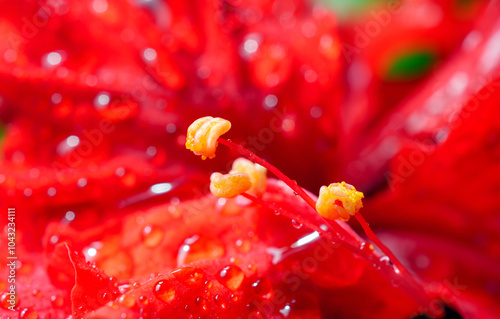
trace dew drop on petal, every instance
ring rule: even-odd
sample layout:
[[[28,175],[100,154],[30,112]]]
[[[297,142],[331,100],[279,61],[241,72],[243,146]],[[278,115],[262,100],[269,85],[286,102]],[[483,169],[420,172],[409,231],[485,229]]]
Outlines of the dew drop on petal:
[[[139,297],[139,302],[144,305],[147,305],[149,302],[147,296],[142,295],[142,296]],[[159,298],[158,298],[158,299],[162,300]],[[156,287],[155,288],[156,290]]]
[[[205,281],[205,275],[203,271],[201,269],[189,267],[183,267],[178,269],[171,272],[171,273],[175,278],[183,283],[183,284],[188,285],[202,285]]]
[[[78,179],[77,183],[78,187],[82,188],[86,186],[87,184],[87,180],[85,178],[81,178],[79,179]]]
[[[244,49],[247,53],[251,54],[256,52],[259,46],[258,42],[254,39],[247,39],[244,43]]]
[[[21,310],[19,318],[24,319],[38,319],[38,315],[36,311],[31,308],[23,308],[25,309]]]
[[[270,94],[265,97],[263,102],[263,106],[269,108],[273,108],[277,105],[278,101],[278,100],[277,96],[273,94]]]
[[[60,308],[64,306],[64,300],[61,296],[53,295],[50,298],[51,303],[53,307],[58,308]]]
[[[110,94],[106,92],[100,92],[94,99],[94,107],[97,109],[102,109],[106,107],[110,102]]]
[[[16,61],[18,56],[17,51],[16,51],[12,49],[9,49],[5,51],[4,56],[5,61],[9,63],[12,63]]]
[[[73,135],[70,135],[66,140],[66,144],[70,147],[75,147],[79,145],[80,141],[80,140],[77,136]]]
[[[238,266],[230,265],[223,268],[217,275],[219,282],[229,289],[235,291],[239,289],[242,285],[245,278],[244,272]]]
[[[167,133],[172,134],[176,132],[177,128],[175,124],[174,123],[170,123],[166,125],[166,129]]]
[[[323,111],[321,107],[317,106],[312,106],[310,110],[310,116],[315,119],[317,119],[321,117],[323,113]]]
[[[143,57],[146,61],[150,61],[150,62],[155,60],[157,56],[157,53],[155,49],[151,48],[148,48],[143,51]]]
[[[149,146],[146,151],[146,153],[149,157],[153,157],[155,156],[157,152],[157,148],[154,146]]]
[[[48,187],[47,194],[50,198],[51,197],[55,196],[57,192],[56,188],[52,187],[50,187],[49,189]]]
[[[134,296],[131,294],[123,294],[118,300],[119,303],[123,306],[127,308],[131,308],[136,304]]]
[[[68,221],[72,221],[74,220],[76,216],[74,212],[72,211],[67,211],[65,215],[65,219]]]
[[[154,291],[153,291],[156,298],[164,302],[165,303],[169,303],[173,301],[175,297],[175,288],[170,282],[162,280],[160,280],[155,284]]]
[[[159,245],[163,239],[164,235],[164,232],[160,227],[156,226],[148,225],[143,228],[142,235],[142,239],[145,246],[150,247],[155,247]]]
[[[55,66],[61,63],[62,59],[62,56],[57,52],[49,52],[46,57],[46,61],[47,65],[51,66]]]
[[[197,74],[199,78],[203,79],[207,79],[210,76],[211,72],[210,68],[207,66],[200,66],[197,70]]]
[[[55,105],[59,104],[62,100],[62,95],[59,93],[55,93],[53,94],[52,94],[51,98],[51,102]]]
[[[292,220],[292,224],[294,228],[299,229],[302,227],[302,223],[299,222],[295,220]]]
[[[92,6],[93,10],[97,13],[104,13],[108,8],[108,4],[106,0],[94,0],[92,4]]]
[[[255,294],[260,297],[265,299],[269,299],[271,297],[272,291],[272,286],[270,282],[267,278],[263,278],[256,280],[251,286]]]
[[[4,292],[0,297],[0,302],[1,306],[5,309],[9,309],[10,306],[15,306],[18,304],[18,300],[17,295],[12,295],[7,292]],[[13,304],[10,303],[12,302]]]
[[[388,256],[384,256],[380,258],[379,261],[384,264],[387,265],[390,263],[390,258]]]

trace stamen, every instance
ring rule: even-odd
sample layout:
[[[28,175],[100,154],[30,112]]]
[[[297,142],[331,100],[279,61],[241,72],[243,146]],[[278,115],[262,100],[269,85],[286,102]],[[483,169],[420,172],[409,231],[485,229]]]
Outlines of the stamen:
[[[214,196],[219,197],[227,198],[231,198],[239,195],[246,192],[252,188],[252,183],[248,174],[239,172],[235,173],[223,174],[216,172],[211,175],[210,179],[211,183],[210,186],[210,190]]]
[[[351,185],[344,182],[339,183],[332,183],[327,187],[325,186],[321,187],[320,192],[316,206],[318,213],[325,218],[336,220],[348,221],[351,216],[355,216],[367,236],[390,260],[400,271],[407,271],[404,267],[392,252],[380,240],[372,230],[359,211],[363,207],[362,200],[364,197],[363,193],[358,191]]]
[[[266,168],[273,173],[286,184],[310,206],[324,218],[338,220],[347,220],[354,215],[371,241],[379,247],[381,251],[387,255],[397,271],[393,271],[389,276],[395,276],[400,283],[404,284],[406,290],[416,298],[421,305],[428,305],[429,297],[419,282],[412,276],[395,256],[376,236],[358,210],[362,207],[363,193],[356,191],[354,187],[344,182],[321,187],[318,203],[314,201],[296,182],[292,180],[275,167],[242,146],[219,137],[229,130],[231,125],[229,121],[219,118],[205,117],[197,120],[188,129],[186,147],[204,159],[215,157],[215,150],[219,142],[238,152],[254,162]],[[276,205],[270,205],[261,199],[246,193],[254,186],[251,179],[251,175],[246,170],[247,163],[243,164],[238,163],[229,174],[225,175],[218,173],[212,173],[210,189],[215,196],[222,197],[232,197],[241,195],[257,203],[272,207]],[[324,219],[338,234],[353,239],[351,235],[336,222],[330,223]],[[374,254],[365,254],[360,248],[352,247],[348,243],[347,248],[370,260],[374,259]],[[322,232],[334,242],[338,241],[328,232]],[[255,190],[259,190],[259,179],[257,178],[254,183],[256,186]],[[406,278],[406,282],[401,278]],[[376,260],[375,264],[380,263]]]
[[[350,217],[355,215],[363,205],[362,203],[363,193],[356,190],[352,185],[343,182],[341,183],[333,183],[328,186],[321,187],[318,199],[316,203],[316,209],[321,216],[328,219],[348,221]]]
[[[235,173],[239,172],[248,174],[252,183],[252,188],[248,192],[258,197],[260,197],[264,192],[266,187],[267,179],[267,169],[260,165],[252,162],[244,158],[240,157],[234,161],[232,165],[232,169],[229,173]]]
[[[201,155],[202,159],[210,158],[211,159],[215,157],[215,152],[218,145],[217,139],[231,128],[231,123],[225,119],[219,118],[215,118],[208,116],[197,120],[190,125],[187,131],[186,148],[192,151],[197,155]]]

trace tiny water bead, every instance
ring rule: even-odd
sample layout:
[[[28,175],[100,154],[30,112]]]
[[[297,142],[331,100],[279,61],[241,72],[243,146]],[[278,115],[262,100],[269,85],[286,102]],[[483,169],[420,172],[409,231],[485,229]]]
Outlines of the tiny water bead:
[[[11,294],[8,292],[4,292],[0,297],[0,303],[3,309],[9,309],[9,307],[16,307],[18,303],[18,299],[16,295],[15,294]]]
[[[96,96],[94,100],[94,107],[99,110],[105,108],[110,102],[110,94],[106,92],[102,92],[97,95]]]
[[[261,298],[266,299],[270,299],[272,295],[272,290],[273,290],[271,282],[266,278],[264,277],[253,282],[251,286],[254,293]]]
[[[229,265],[220,270],[220,272],[216,275],[219,282],[229,289],[235,291],[240,289],[245,279],[245,275],[243,271],[237,266],[233,265]]]
[[[196,285],[200,285],[204,284],[205,280],[205,275],[203,271],[203,270],[197,268],[189,267],[183,267],[171,272],[171,273],[175,278],[176,279],[185,285],[191,286]]]
[[[158,226],[154,225],[148,225],[143,228],[142,233],[142,240],[145,246],[152,248],[158,246],[162,241],[164,236],[164,232],[163,229]]]
[[[154,295],[160,300],[166,303],[170,303],[174,300],[175,296],[175,288],[169,281],[161,280],[155,284],[154,291]]]
[[[299,222],[293,219],[292,220],[291,222],[293,227],[297,229],[303,228],[301,227],[303,226],[302,223]]]
[[[37,313],[34,309],[30,308],[23,308],[25,309],[21,310],[19,318],[22,319],[38,319],[39,317]]]
[[[177,256],[177,261],[178,267],[195,261],[206,259],[214,259],[222,257],[225,253],[225,250],[223,244],[220,240],[215,238],[201,237],[198,235],[194,235],[193,237],[187,238],[179,249]]]
[[[131,308],[135,306],[136,302],[134,296],[131,294],[123,294],[118,300],[119,303],[123,306],[127,308]]]
[[[63,298],[64,297],[62,297],[58,295],[52,295],[50,298],[51,304],[56,308],[60,308],[64,306],[65,302]]]
[[[242,146],[220,137],[218,133],[209,154],[211,158],[215,157],[215,147],[220,143],[243,155],[252,161],[261,165],[273,173],[288,186],[322,217],[336,221],[347,221],[351,216],[355,216],[367,236],[383,253],[389,257],[395,267],[394,273],[407,277],[407,290],[419,295],[414,298],[423,306],[427,303],[428,297],[421,283],[413,277],[408,272],[391,251],[380,241],[359,212],[362,207],[363,193],[359,192],[351,185],[343,182],[321,187],[317,202],[310,196],[293,180],[288,177],[275,167]],[[190,149],[197,155],[202,155],[195,150],[206,150],[206,138],[197,140],[194,137],[201,125],[214,118],[206,117],[197,120],[191,124],[186,141],[186,148]],[[344,239],[349,239],[353,241],[359,241],[336,222],[330,223],[325,221],[333,230],[335,235],[324,230],[317,230],[314,224],[308,223],[308,226],[322,233],[330,240],[334,242]],[[382,269],[380,260],[373,260],[373,252],[361,249],[360,247],[347,242],[343,242],[344,246],[365,259],[374,262],[375,269]],[[266,206],[277,212],[276,205],[263,200],[247,193],[239,193],[256,204]],[[282,128],[287,132],[293,131],[295,123],[293,118],[287,118],[282,121],[282,127],[287,120],[294,123]],[[297,223],[298,216],[289,216],[295,228],[300,228],[302,223]],[[211,130],[206,126],[200,133],[201,137]],[[219,118],[221,122],[228,122],[227,130],[221,133],[224,134],[230,127],[230,122]],[[231,187],[236,188],[239,184],[233,183]],[[279,248],[277,251],[280,258],[282,252]],[[222,270],[220,274],[226,274]]]

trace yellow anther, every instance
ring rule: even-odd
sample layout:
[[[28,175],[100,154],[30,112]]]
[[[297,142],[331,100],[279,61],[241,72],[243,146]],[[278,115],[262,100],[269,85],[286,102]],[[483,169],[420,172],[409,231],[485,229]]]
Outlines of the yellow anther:
[[[316,209],[320,215],[326,218],[336,220],[342,220],[347,221],[350,217],[354,215],[363,207],[362,200],[364,197],[363,193],[356,190],[352,185],[343,182],[341,183],[333,183],[328,186],[321,186],[319,197],[316,203]]]
[[[232,167],[230,174],[239,172],[248,174],[253,186],[248,192],[258,197],[260,197],[264,192],[266,188],[267,176],[267,169],[262,166],[251,161],[245,158],[240,157],[233,162]]]
[[[231,128],[231,123],[225,119],[219,118],[214,118],[210,116],[203,117],[193,122],[189,127],[187,131],[186,148],[192,151],[197,155],[201,155],[202,159],[210,158],[211,159],[215,157],[215,152],[218,144],[217,139]]]
[[[241,194],[251,189],[252,183],[248,174],[244,173],[232,173],[223,175],[223,174],[216,172],[211,175],[210,179],[211,183],[210,186],[210,190],[215,197],[231,198]]]

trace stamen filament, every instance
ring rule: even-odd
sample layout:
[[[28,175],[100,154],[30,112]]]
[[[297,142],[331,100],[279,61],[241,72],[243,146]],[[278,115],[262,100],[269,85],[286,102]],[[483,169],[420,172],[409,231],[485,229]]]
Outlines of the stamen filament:
[[[252,161],[266,168],[275,175],[287,185],[296,193],[316,212],[316,201],[309,196],[295,181],[291,179],[274,166],[261,158],[242,146],[226,139],[219,137],[217,141],[233,150],[238,152]],[[335,222],[329,223],[325,218],[321,217],[325,223],[332,227],[338,234],[344,236],[344,238],[353,238],[348,232]]]
[[[359,212],[354,215],[357,220],[360,224],[368,238],[386,255],[388,256],[390,261],[401,271],[406,271],[406,269],[396,257],[389,248],[386,247],[376,235],[370,227],[360,212]]]
[[[230,129],[230,122],[219,118],[205,117],[194,122],[188,129],[188,137],[185,146],[204,159],[215,157],[215,151],[218,142],[239,153],[256,163],[268,169],[289,187],[309,205],[336,234],[322,229],[316,222],[312,222],[300,216],[296,216],[284,210],[274,203],[269,203],[259,198],[244,192],[253,186],[247,174],[249,186],[241,189],[231,189],[231,183],[222,182],[221,186],[228,186],[232,192],[228,195],[239,194],[256,203],[272,209],[284,212],[287,217],[306,225],[331,241],[339,244],[379,266],[388,276],[400,284],[424,308],[428,306],[430,298],[419,281],[413,277],[395,256],[377,237],[359,211],[362,206],[361,200],[364,195],[344,182],[329,185],[341,188],[341,193],[336,188],[332,194],[329,188],[324,190],[328,192],[326,201],[316,201],[310,196],[293,180],[288,177],[275,167],[242,146],[219,137]],[[337,221],[338,219],[347,220],[351,214],[355,216],[369,239],[388,257],[392,264],[384,264],[375,254],[367,252],[353,244],[358,242],[357,238],[342,227]],[[338,198],[340,203],[335,202],[339,218],[328,209],[329,202]],[[334,221],[330,223],[325,217],[332,217]],[[322,195],[323,187],[320,191],[320,200]],[[318,203],[320,209],[316,208]],[[223,193],[222,197],[228,194]]]
[[[302,198],[310,206],[316,211],[316,203],[301,187],[297,185],[296,181],[292,180],[284,174],[278,169],[274,166],[259,157],[252,152],[240,145],[228,140],[219,137],[218,142],[238,152],[252,161],[261,165],[266,168],[274,174],[286,184]]]

